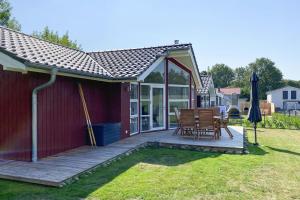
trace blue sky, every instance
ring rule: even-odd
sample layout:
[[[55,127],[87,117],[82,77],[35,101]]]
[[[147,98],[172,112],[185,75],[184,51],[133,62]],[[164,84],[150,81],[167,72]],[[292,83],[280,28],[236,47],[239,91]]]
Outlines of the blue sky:
[[[51,0],[46,1],[34,0],[10,0],[13,7],[13,14],[22,25],[22,31],[29,34],[36,30],[42,30],[47,24],[51,29],[56,30],[61,34],[68,31],[72,39],[76,39],[82,46],[85,51],[91,51],[130,48],[170,44],[177,38],[182,43],[189,42],[193,44],[199,67],[201,71],[217,63],[224,63],[234,68],[246,65],[259,57],[269,57],[283,73],[285,78],[300,80],[300,0],[248,0],[214,0],[200,1],[184,0],[180,1],[174,0],[109,0],[105,1],[95,0]]]

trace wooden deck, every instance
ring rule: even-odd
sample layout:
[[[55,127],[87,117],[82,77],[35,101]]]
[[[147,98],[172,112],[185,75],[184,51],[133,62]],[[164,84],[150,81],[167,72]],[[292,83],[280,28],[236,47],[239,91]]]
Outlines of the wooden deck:
[[[223,129],[221,139],[216,141],[208,139],[194,140],[190,138],[185,138],[176,135],[172,135],[173,130],[139,134],[117,142],[104,147],[93,148],[89,146],[85,146],[42,159],[35,163],[19,161],[0,161],[0,178],[20,181],[59,187],[74,180],[83,173],[87,173],[97,167],[108,163],[121,156],[127,155],[141,147],[152,145],[163,147],[187,149],[203,151],[209,151],[227,153],[243,153],[244,147],[244,132],[242,127],[229,127],[234,136],[232,140]]]

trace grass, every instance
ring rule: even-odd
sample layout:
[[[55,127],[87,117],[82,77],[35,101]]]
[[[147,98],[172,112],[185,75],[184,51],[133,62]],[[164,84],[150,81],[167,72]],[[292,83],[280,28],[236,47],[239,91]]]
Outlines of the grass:
[[[62,188],[54,188],[3,180],[0,180],[0,199],[122,199],[206,199],[300,199],[300,131],[293,130],[273,129],[258,129],[260,147],[249,146],[250,154],[246,155],[235,155],[212,153],[205,153],[182,150],[166,149],[154,149],[148,148],[135,153],[106,167],[98,168],[94,174],[83,177],[78,181]],[[250,141],[253,141],[252,132],[248,132]]]

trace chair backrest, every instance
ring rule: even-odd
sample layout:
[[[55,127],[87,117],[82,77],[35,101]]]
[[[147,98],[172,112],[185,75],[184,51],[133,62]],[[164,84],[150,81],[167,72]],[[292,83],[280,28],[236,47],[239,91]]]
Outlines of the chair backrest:
[[[199,122],[199,126],[200,128],[204,128],[209,127],[214,125],[214,110],[212,109],[198,109]]]
[[[220,109],[219,107],[212,107],[214,114],[213,112],[214,116],[221,116]]]
[[[180,112],[180,124],[183,126],[195,126],[195,118],[194,109],[181,109]]]

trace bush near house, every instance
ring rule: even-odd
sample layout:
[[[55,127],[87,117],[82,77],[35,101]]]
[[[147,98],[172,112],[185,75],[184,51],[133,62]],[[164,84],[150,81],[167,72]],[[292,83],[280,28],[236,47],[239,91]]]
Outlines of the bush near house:
[[[262,122],[258,123],[257,126],[261,128],[278,129],[300,129],[300,117],[294,116],[290,116],[278,113],[275,113],[271,115],[273,116],[266,116],[264,120],[264,116]],[[230,124],[232,125],[237,124],[241,124],[246,127],[253,127],[253,124],[251,123],[247,120],[247,116],[244,116],[244,117],[242,120],[230,119]]]

